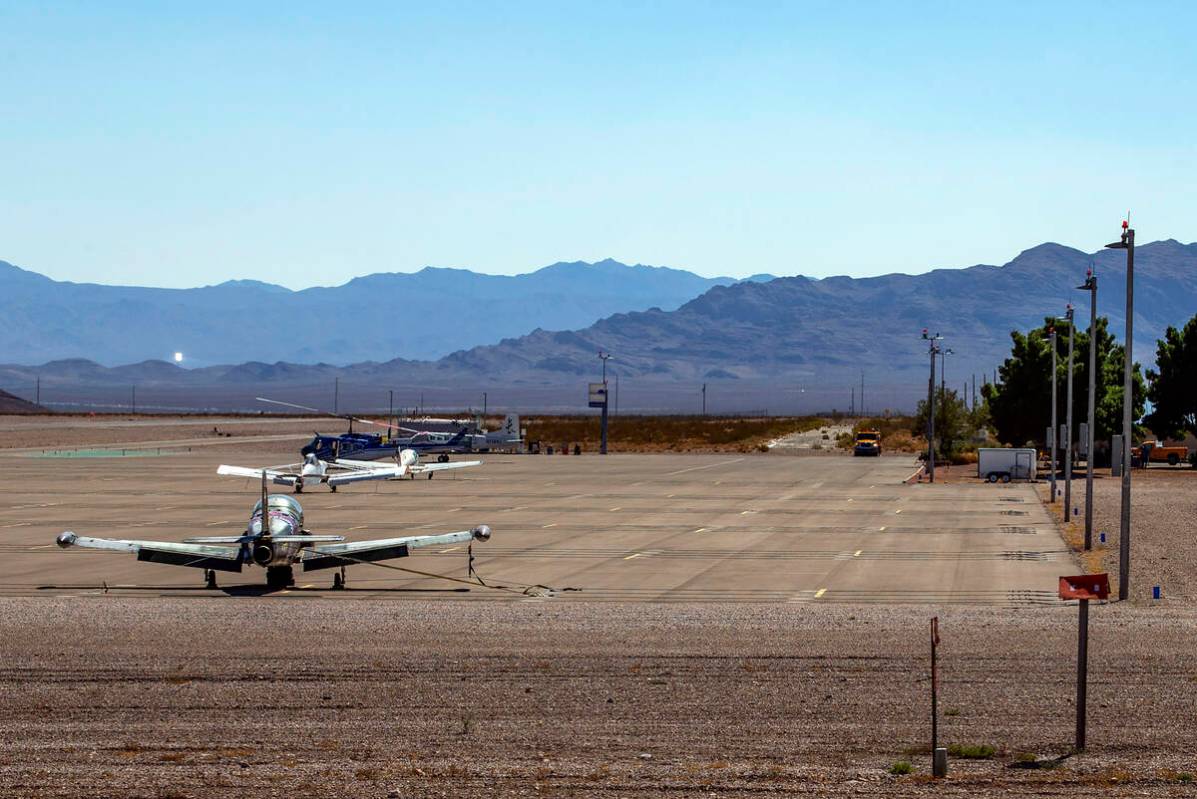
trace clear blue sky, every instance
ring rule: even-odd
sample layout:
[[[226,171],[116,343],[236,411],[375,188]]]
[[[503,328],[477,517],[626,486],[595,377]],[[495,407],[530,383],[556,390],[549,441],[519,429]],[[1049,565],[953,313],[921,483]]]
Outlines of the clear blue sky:
[[[611,258],[691,269],[702,274],[869,274],[1001,262],[1046,239],[1092,250],[1112,239],[1128,206],[1141,239],[1197,239],[1197,16],[1192,3],[917,3],[602,3],[354,4],[352,10],[298,3],[131,4],[5,4],[0,10],[0,258],[61,279],[171,286],[201,285],[244,276],[300,287],[341,283],[354,275],[435,265],[511,274],[561,260]]]

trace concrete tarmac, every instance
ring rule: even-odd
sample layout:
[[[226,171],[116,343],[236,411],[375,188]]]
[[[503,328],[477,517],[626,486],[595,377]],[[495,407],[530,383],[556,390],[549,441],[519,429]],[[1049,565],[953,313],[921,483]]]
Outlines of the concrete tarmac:
[[[348,569],[349,591],[331,591],[332,571],[296,572],[296,587],[267,595],[274,599],[459,599],[693,602],[992,604],[1000,605],[1055,604],[1057,577],[1080,570],[1030,486],[965,482],[949,485],[903,484],[917,467],[910,458],[786,457],[755,454],[664,455],[484,456],[484,466],[426,480],[357,484],[331,494],[326,488],[311,489],[300,496],[312,532],[345,534],[352,540],[448,532],[488,523],[495,531],[491,541],[473,546],[476,571],[491,588],[414,574],[406,569],[467,580],[467,547],[419,551],[410,558]],[[265,595],[263,570],[250,565],[240,574],[219,574],[220,590],[203,589],[201,570],[138,562],[131,554],[58,549],[53,538],[66,528],[90,536],[178,541],[196,535],[236,534],[243,530],[259,490],[254,482],[216,477],[216,464],[260,465],[280,462],[278,445],[241,444],[157,457],[54,459],[14,455],[3,460],[7,475],[0,510],[0,596],[117,594],[131,597]]]

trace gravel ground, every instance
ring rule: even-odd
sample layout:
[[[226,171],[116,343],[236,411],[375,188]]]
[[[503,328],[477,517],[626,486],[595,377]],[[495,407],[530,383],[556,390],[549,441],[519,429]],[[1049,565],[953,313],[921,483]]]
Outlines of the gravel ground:
[[[751,796],[780,794],[898,796],[1193,795],[1186,774],[1197,771],[1196,669],[1189,655],[1197,621],[1182,607],[1097,606],[1093,609],[1089,751],[1050,771],[1007,768],[1022,753],[1049,757],[1069,751],[1073,731],[1075,609],[1068,607],[1014,611],[960,607],[941,612],[941,740],[949,744],[988,744],[997,751],[991,760],[954,760],[948,781],[928,780],[928,619],[934,609],[922,607],[570,605],[539,602],[469,604],[247,599],[0,599],[1,795],[29,797],[138,797]],[[891,776],[893,762],[913,760],[915,774]]]
[[[1132,535],[1130,601],[1147,605],[1172,604],[1192,606],[1197,599],[1197,574],[1193,571],[1197,558],[1197,469],[1154,467],[1147,470],[1136,470],[1132,477],[1131,531]],[[1117,591],[1121,492],[1121,480],[1110,477],[1107,469],[1094,473],[1094,538],[1096,554],[1087,559],[1088,571],[1109,571],[1112,588]],[[1083,471],[1073,483],[1073,506],[1081,513],[1065,533],[1067,539],[1078,547],[1083,540],[1085,484]],[[1163,601],[1152,600],[1152,588],[1161,585]],[[1045,483],[1040,488],[1041,497],[1047,498],[1050,491]],[[1056,505],[1056,518],[1061,518],[1063,502]],[[1107,534],[1106,545],[1100,544],[1100,532]]]

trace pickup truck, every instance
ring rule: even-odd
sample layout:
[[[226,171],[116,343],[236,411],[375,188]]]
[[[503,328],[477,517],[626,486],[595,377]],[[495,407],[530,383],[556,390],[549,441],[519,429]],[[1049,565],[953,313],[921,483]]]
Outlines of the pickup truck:
[[[1140,447],[1132,447],[1132,457],[1141,458],[1142,448],[1147,447],[1149,454],[1149,462],[1158,463],[1166,463],[1171,466],[1175,466],[1183,462],[1187,462],[1189,458],[1189,452],[1187,446],[1161,446],[1156,440],[1145,440]]]
[[[881,446],[880,442],[881,436],[879,431],[875,430],[863,430],[858,432],[855,437],[853,454],[856,456],[879,456],[881,452]]]

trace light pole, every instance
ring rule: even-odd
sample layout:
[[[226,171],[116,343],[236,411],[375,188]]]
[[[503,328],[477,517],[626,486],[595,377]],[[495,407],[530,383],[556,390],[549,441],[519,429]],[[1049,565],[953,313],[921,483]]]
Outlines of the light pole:
[[[1087,272],[1085,284],[1076,288],[1090,291],[1091,307],[1089,329],[1089,356],[1087,410],[1086,461],[1086,488],[1084,549],[1088,552],[1092,547],[1093,490],[1093,477],[1095,432],[1096,338],[1096,313],[1097,279],[1091,267]]]
[[[946,364],[947,356],[955,354],[953,348],[945,348],[941,354],[941,365],[940,369],[941,377],[941,398],[946,397]]]
[[[935,357],[939,350],[939,343],[943,338],[941,334],[930,336],[927,329],[923,329],[923,339],[929,341],[930,369],[928,392],[928,470],[930,483],[934,483],[934,471],[935,467],[934,452],[934,429],[935,407],[934,388],[935,366]]]
[[[607,360],[611,357],[610,353],[605,353],[600,350],[598,356],[602,362],[603,403],[601,409],[600,452],[603,455],[607,454],[608,444],[608,413],[609,397],[607,389],[607,379],[606,375],[607,365]]]
[[[702,414],[705,418],[706,414],[706,400],[707,384],[703,383],[701,388],[702,400]]]
[[[1125,329],[1123,391],[1123,428],[1120,541],[1119,568],[1119,601],[1127,600],[1129,591],[1130,544],[1131,480],[1130,468],[1132,439],[1133,373],[1133,263],[1135,230],[1129,228],[1129,220],[1123,220],[1120,240],[1105,246],[1114,249],[1125,249],[1127,253]]]
[[[1071,498],[1072,456],[1072,444],[1073,426],[1072,422],[1073,408],[1073,374],[1074,340],[1075,325],[1073,321],[1074,315],[1074,309],[1069,302],[1066,311],[1066,317],[1069,327],[1069,339],[1066,400],[1066,426],[1067,432],[1064,443],[1065,453],[1065,463],[1064,467],[1065,479],[1064,518],[1066,523],[1071,521],[1072,509]]]
[[[1054,316],[1050,328],[1050,346],[1052,359],[1051,370],[1051,418],[1049,436],[1051,445],[1050,498],[1051,503],[1055,503],[1057,499],[1057,453],[1058,435],[1057,412],[1058,405],[1057,398],[1057,342]]]
[[[483,393],[483,414],[484,418],[487,414],[488,406],[488,394],[485,390]]]

